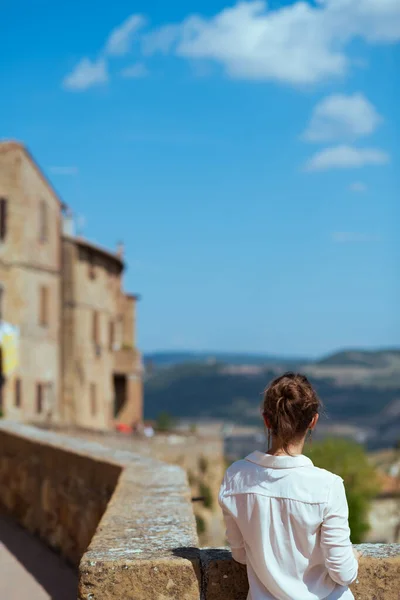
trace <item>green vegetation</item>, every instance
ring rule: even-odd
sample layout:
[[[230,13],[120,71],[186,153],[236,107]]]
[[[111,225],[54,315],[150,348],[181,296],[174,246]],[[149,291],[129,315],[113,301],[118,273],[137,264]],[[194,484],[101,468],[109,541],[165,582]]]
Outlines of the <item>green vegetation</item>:
[[[187,472],[188,482],[190,486],[191,487],[192,487],[197,483],[197,479],[191,470],[188,470]]]
[[[206,531],[206,523],[203,517],[199,515],[195,515],[197,531],[198,535],[204,534]]]
[[[165,432],[169,431],[173,428],[174,424],[174,420],[170,414],[164,411],[158,414],[155,426],[156,430],[161,432]]]
[[[200,472],[204,475],[207,472],[209,464],[208,459],[204,456],[202,455],[199,457],[198,464]]]
[[[201,482],[199,486],[199,493],[202,498],[203,496],[204,507],[210,509],[212,508],[213,504],[213,500],[212,493],[210,487],[203,482]]]
[[[191,434],[195,434],[197,431],[197,425],[194,423],[193,422],[190,426],[189,431]]]
[[[130,351],[134,349],[133,345],[131,344],[124,343],[123,345],[122,343],[121,350]]]
[[[375,497],[379,489],[378,479],[375,469],[369,462],[363,447],[351,441],[334,439],[329,439],[323,442],[316,443],[304,452],[311,458],[315,466],[326,469],[340,476],[344,481],[349,509],[349,521],[351,532],[351,539],[353,543],[361,543],[369,528],[368,518],[371,500]]]

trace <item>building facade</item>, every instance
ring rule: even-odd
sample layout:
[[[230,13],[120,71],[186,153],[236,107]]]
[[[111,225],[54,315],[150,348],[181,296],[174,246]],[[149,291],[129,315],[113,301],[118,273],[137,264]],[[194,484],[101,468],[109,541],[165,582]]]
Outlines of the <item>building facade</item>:
[[[0,334],[0,407],[3,414],[12,419],[34,422],[75,425],[95,429],[109,429],[118,421],[130,424],[139,423],[142,417],[141,359],[134,342],[136,297],[122,291],[123,259],[120,253],[109,252],[81,238],[74,236],[67,210],[26,149],[16,142],[2,142],[0,147],[0,329],[9,334],[8,343],[14,334],[17,346],[16,365],[10,363],[11,350]]]
[[[129,424],[140,422],[142,414],[141,369],[140,356],[136,349],[134,337],[136,297],[126,295],[121,288],[121,278],[123,270],[122,257],[108,252],[83,239],[64,234],[62,245],[62,297],[63,301],[62,324],[62,357],[63,387],[62,418],[64,422],[85,426],[90,422],[96,429],[105,429],[116,419]]]

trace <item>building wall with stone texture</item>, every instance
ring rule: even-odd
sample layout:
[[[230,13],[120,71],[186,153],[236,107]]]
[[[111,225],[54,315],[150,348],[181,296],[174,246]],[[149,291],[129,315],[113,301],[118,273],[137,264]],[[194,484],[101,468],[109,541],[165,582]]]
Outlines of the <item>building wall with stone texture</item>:
[[[85,240],[65,235],[63,239],[63,320],[63,367],[64,377],[63,386],[64,408],[63,421],[83,427],[98,429],[108,429],[120,411],[125,413],[125,422],[131,423],[142,418],[142,399],[141,378],[138,366],[140,356],[134,346],[134,327],[133,304],[123,292],[121,286],[123,263],[121,258],[89,243]],[[115,378],[118,374],[125,393],[124,401],[119,408],[116,404],[116,387]],[[124,353],[124,362],[120,359]],[[133,387],[132,382],[138,383]]]
[[[139,354],[135,346],[134,331],[135,296],[126,296],[121,288],[123,265],[121,257],[91,244],[86,240],[62,234],[63,205],[33,159],[22,145],[14,142],[1,142],[0,150],[0,319],[19,328],[19,365],[13,373],[2,379],[0,409],[9,418],[39,423],[66,423],[97,429],[106,429],[112,426],[117,411],[119,419],[130,424],[142,420],[142,385]],[[117,392],[114,375],[118,375]],[[94,336],[94,317],[96,332]]]
[[[19,328],[19,365],[15,372],[4,380],[2,388],[3,411],[11,418],[24,418],[36,422],[42,422],[50,419],[55,422],[59,419],[60,407],[60,293],[61,278],[60,259],[61,202],[23,147],[17,144],[0,144],[0,197],[6,204],[4,219],[5,234],[0,242],[0,283],[2,290],[1,306],[2,320]]]
[[[127,399],[117,416],[119,421],[132,424],[141,422],[143,418],[143,402],[142,367],[141,356],[137,349],[136,342],[136,307],[138,298],[134,295],[120,293],[118,303],[118,315],[116,333],[116,340],[114,358],[114,371],[115,375],[126,378],[126,395]]]
[[[386,497],[377,497],[372,503],[369,519],[370,523],[370,529],[366,536],[366,542],[373,543],[400,543],[400,495],[389,495]]]

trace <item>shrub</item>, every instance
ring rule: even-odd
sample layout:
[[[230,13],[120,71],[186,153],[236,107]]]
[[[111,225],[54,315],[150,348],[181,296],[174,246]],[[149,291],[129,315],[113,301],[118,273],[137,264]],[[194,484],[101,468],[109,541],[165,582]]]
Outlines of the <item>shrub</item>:
[[[312,460],[315,466],[326,469],[340,476],[344,481],[349,509],[349,524],[351,532],[351,539],[354,544],[361,543],[369,528],[369,514],[371,501],[379,491],[379,485],[376,471],[370,463],[362,446],[352,441],[337,439],[328,439],[322,442],[314,444],[306,453]]]
[[[203,517],[196,515],[196,517],[195,515],[197,531],[198,535],[204,534],[206,531],[206,523]]]
[[[208,459],[202,455],[199,458],[198,463],[199,469],[202,474],[204,474],[207,472],[208,468]]]
[[[199,493],[201,497],[203,497],[204,506],[209,509],[212,508],[213,504],[213,499],[211,490],[209,486],[208,486],[203,482],[202,482],[199,487]]]
[[[188,480],[190,487],[192,487],[196,484],[197,480],[195,476],[191,470],[188,470],[187,475],[188,476]]]
[[[165,432],[169,431],[173,428],[174,422],[172,416],[168,413],[164,411],[159,414],[157,418],[155,426],[156,430],[163,432]]]

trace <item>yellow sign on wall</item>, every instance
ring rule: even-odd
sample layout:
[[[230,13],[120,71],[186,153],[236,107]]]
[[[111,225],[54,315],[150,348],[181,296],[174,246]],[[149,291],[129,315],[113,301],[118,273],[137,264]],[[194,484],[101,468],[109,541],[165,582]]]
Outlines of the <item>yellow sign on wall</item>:
[[[8,377],[17,369],[19,362],[19,329],[8,323],[2,322],[0,324],[0,344],[2,352],[2,372],[3,376]]]

